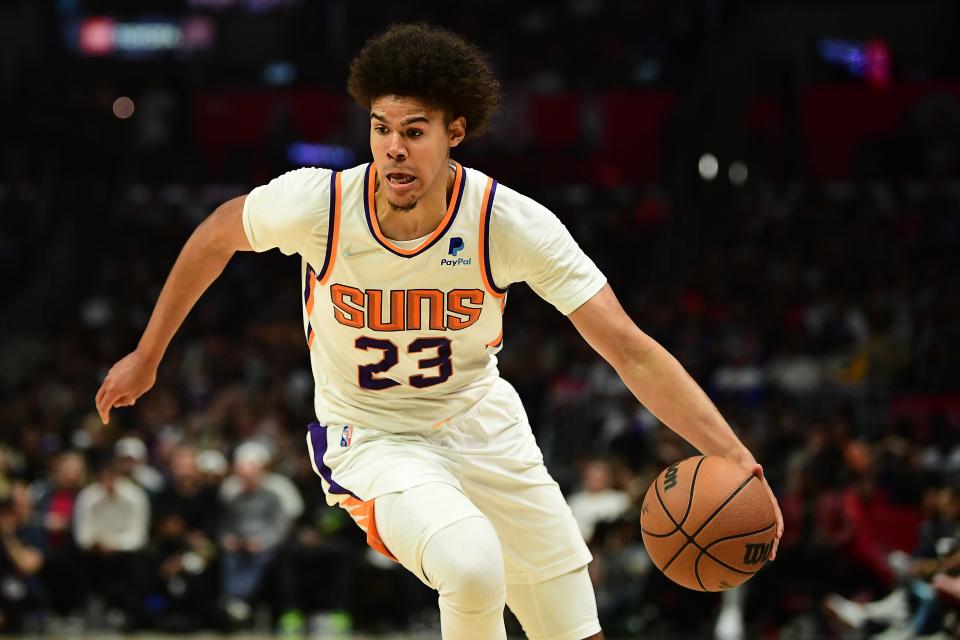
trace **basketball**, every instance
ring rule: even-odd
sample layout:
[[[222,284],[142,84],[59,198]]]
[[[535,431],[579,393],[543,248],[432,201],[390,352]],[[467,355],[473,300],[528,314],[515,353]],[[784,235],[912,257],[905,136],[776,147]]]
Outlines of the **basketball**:
[[[646,493],[641,511],[641,531],[644,544],[653,563],[671,580],[687,588],[700,591],[722,591],[744,583],[765,564],[776,535],[776,520],[774,506],[761,480],[733,461],[717,456],[695,456],[670,465],[653,482]]]

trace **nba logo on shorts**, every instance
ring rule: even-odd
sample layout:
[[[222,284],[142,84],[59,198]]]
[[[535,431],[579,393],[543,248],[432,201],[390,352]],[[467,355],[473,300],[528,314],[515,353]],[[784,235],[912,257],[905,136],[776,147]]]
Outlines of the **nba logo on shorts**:
[[[346,447],[350,446],[352,439],[352,426],[348,425],[344,425],[342,433],[340,443],[340,447]]]

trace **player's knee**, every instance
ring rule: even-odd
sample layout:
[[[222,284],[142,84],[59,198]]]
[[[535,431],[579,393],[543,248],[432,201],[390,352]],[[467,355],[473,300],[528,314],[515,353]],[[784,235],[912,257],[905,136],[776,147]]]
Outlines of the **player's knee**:
[[[468,552],[460,563],[453,575],[449,576],[440,595],[461,610],[481,611],[504,606],[506,595],[506,588],[502,560],[500,556],[488,556]]]
[[[424,552],[424,570],[431,579],[439,592],[442,602],[462,612],[483,611],[503,606],[506,596],[505,577],[501,547],[495,531],[486,518],[468,518],[452,525],[439,532],[430,540]]]

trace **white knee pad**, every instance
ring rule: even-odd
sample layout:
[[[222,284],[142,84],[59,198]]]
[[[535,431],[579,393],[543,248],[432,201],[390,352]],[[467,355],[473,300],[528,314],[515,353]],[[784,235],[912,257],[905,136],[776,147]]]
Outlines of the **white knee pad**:
[[[531,640],[581,640],[600,632],[596,602],[587,566],[539,583],[531,584],[508,584],[508,606],[520,622],[527,637]]]
[[[428,541],[423,554],[422,564],[426,576],[439,592],[441,606],[468,615],[473,613],[484,614],[494,611],[502,612],[506,596],[506,587],[502,553],[496,533],[489,521],[483,516],[461,520],[439,531]]]
[[[406,568],[439,593],[442,635],[444,640],[506,640],[503,613],[506,596],[504,563],[499,539],[491,523],[456,486],[435,482],[377,498],[376,514],[378,531],[387,548]]]

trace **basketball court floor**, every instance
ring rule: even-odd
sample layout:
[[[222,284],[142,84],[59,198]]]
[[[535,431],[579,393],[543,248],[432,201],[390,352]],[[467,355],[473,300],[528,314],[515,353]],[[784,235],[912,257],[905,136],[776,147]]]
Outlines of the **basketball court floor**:
[[[98,633],[78,635],[64,635],[60,634],[11,636],[0,634],[0,640],[165,640],[336,640],[440,640],[439,632],[428,634],[390,634],[376,635],[324,633],[301,636],[258,634],[235,634],[229,635],[204,633],[200,634],[160,635],[151,633],[124,635]],[[679,636],[644,635],[642,640],[712,640],[708,637],[698,636]],[[830,638],[819,635],[804,635],[797,636],[789,635],[790,640],[836,640],[836,636]],[[608,636],[606,640],[629,640],[625,637],[616,637]],[[522,636],[509,635],[509,640],[523,640]],[[949,636],[935,636],[939,640],[949,640]]]
[[[375,635],[331,633],[322,633],[300,636],[261,634],[234,634],[204,633],[173,635],[160,635],[153,633],[131,634],[112,634],[99,632],[82,634],[54,634],[7,636],[0,634],[0,639],[8,638],[22,640],[42,639],[47,640],[91,640],[95,638],[99,640],[135,640],[290,640],[294,638],[305,640],[439,640],[440,636],[439,632],[431,634],[391,634]]]

